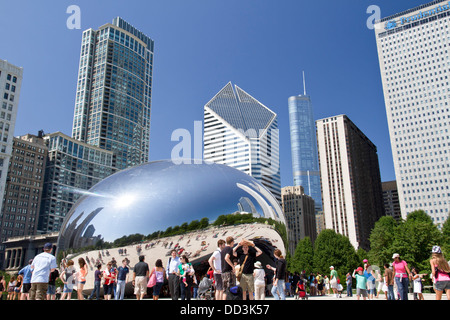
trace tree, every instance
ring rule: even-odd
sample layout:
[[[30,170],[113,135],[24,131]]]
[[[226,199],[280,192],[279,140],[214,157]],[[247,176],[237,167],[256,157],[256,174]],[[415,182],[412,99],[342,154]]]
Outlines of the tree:
[[[315,241],[314,248],[314,255],[313,260],[314,272],[319,272],[323,274],[329,274],[330,270],[329,267],[334,266],[337,271],[340,278],[343,279],[346,273],[352,271],[358,263],[358,258],[355,249],[348,238],[340,234],[337,234],[334,230],[326,229],[320,233]]]
[[[291,258],[291,261],[289,270],[291,273],[296,272],[300,273],[303,269],[308,273],[313,272],[312,268],[313,264],[314,251],[312,243],[310,237],[306,237],[299,241],[296,247],[294,254]]]
[[[442,233],[441,248],[445,257],[446,257],[448,261],[450,258],[450,219],[447,218],[447,219],[443,225],[442,228]]]
[[[368,254],[369,259],[372,264],[376,264],[380,266],[384,265],[388,261],[392,260],[391,258],[394,251],[392,247],[394,239],[398,225],[397,221],[391,216],[383,216],[376,222],[374,227],[370,235],[370,247],[371,249]]]

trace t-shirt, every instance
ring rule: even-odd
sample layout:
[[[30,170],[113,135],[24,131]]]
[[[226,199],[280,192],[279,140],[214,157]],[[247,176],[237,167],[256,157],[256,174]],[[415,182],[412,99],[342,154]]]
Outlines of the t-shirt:
[[[233,251],[232,247],[228,246],[225,246],[221,251],[221,261],[222,273],[232,271],[232,268],[225,259],[226,254],[229,254],[231,262],[232,260],[233,255]]]
[[[387,277],[387,285],[394,285],[394,279],[392,270],[388,269],[385,269],[385,277]]]
[[[280,280],[285,280],[286,264],[286,260],[282,258],[276,261],[276,278]]]
[[[145,276],[147,275],[147,271],[149,271],[149,267],[147,263],[142,261],[141,261],[137,263],[134,268],[134,273],[135,271],[136,276]]]
[[[56,259],[54,256],[46,252],[42,252],[42,253],[36,256],[33,260],[31,267],[33,271],[31,279],[31,283],[48,283],[51,270],[57,268]]]
[[[214,257],[213,264],[215,269],[218,270],[222,270],[221,257],[221,251],[218,247],[218,249],[216,249],[212,255]]]
[[[333,269],[330,274],[330,279],[333,281],[337,281],[338,275],[337,271],[334,269]]]
[[[116,274],[114,271],[116,270],[113,268],[112,268],[109,270],[107,269],[103,271],[103,276],[105,280],[104,284],[106,285],[110,285],[114,283],[115,282],[115,278]]]
[[[402,260],[403,261],[397,262],[394,261],[392,265],[395,273],[395,277],[400,277],[405,278],[407,277],[406,268],[407,264],[406,261]]]
[[[74,267],[72,266],[68,266],[64,271],[65,281],[68,283],[66,284],[68,287],[72,287],[75,283],[75,275],[76,271]]]
[[[94,282],[100,282],[101,280],[102,273],[101,271],[97,269],[94,273]]]
[[[256,261],[256,254],[257,252],[255,248],[251,247],[249,247],[248,251],[248,255],[244,254],[243,251],[241,251],[237,252],[238,260],[240,265],[243,266],[243,274],[253,274],[254,268],[255,270],[254,264]],[[245,260],[245,265],[243,265],[244,261],[246,257],[247,256],[248,256],[246,262]]]
[[[121,265],[118,269],[118,275],[117,279],[120,280],[124,280],[122,281],[126,280],[126,277],[129,272],[129,268],[127,266],[123,267]]]
[[[366,289],[367,278],[363,275],[357,274],[355,274],[356,282],[356,288],[362,289]]]
[[[54,271],[50,273],[49,280],[49,285],[53,285],[54,286],[58,277],[59,277],[59,272],[56,268]]]
[[[265,273],[264,269],[260,268],[262,269],[255,269],[254,272],[254,284],[257,285],[265,285]]]

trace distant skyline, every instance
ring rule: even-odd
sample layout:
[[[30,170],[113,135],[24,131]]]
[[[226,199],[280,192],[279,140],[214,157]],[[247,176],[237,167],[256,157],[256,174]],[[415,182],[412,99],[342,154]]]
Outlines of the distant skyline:
[[[189,2],[178,0],[161,0],[116,2],[112,1],[0,1],[2,9],[0,13],[0,58],[23,68],[23,80],[14,135],[35,134],[42,129],[46,134],[58,131],[71,136],[82,32],[90,28],[96,29],[119,16],[150,37],[155,41],[150,143],[150,161],[170,158],[172,148],[178,143],[171,141],[171,133],[178,128],[188,129],[194,136],[194,122],[203,120],[203,106],[229,81],[243,88],[277,114],[280,138],[281,187],[293,185],[289,128],[288,97],[303,93],[302,70],[306,76],[306,89],[312,100],[315,120],[345,113],[377,147],[382,181],[395,179],[374,31],[366,26],[373,13],[367,13],[369,6],[378,6],[382,18],[431,1],[369,1],[353,0],[344,2],[324,1],[320,3],[300,0],[270,1],[230,0],[226,1],[200,0]],[[65,12],[70,5],[78,5],[81,11],[81,29],[68,29],[66,23],[71,14]]]

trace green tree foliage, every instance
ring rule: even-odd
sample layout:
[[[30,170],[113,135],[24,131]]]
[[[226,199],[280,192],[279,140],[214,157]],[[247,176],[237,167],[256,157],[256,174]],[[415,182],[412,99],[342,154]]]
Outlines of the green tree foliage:
[[[330,270],[329,267],[334,266],[337,271],[340,278],[343,279],[346,273],[354,269],[354,266],[358,264],[358,258],[355,249],[350,242],[348,238],[335,232],[334,230],[326,229],[319,234],[314,245],[314,249],[313,266],[314,272],[319,272],[323,274],[329,274]]]
[[[375,264],[380,266],[387,262],[393,260],[391,259],[393,252],[392,246],[395,234],[398,227],[398,223],[393,217],[389,216],[383,216],[376,222],[370,236],[370,241],[371,249],[368,254],[369,259],[372,264]]]
[[[309,237],[305,237],[305,238],[299,241],[296,247],[294,254],[291,258],[289,266],[289,271],[293,273],[296,272],[300,273],[303,269],[308,273],[313,272],[312,267],[313,263],[314,251],[313,245]]]
[[[450,219],[447,219],[443,225],[442,228],[442,233],[441,248],[443,251],[444,256],[450,259]]]

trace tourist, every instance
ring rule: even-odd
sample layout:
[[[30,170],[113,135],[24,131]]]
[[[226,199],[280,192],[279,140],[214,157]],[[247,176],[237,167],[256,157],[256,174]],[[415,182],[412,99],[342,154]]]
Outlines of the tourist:
[[[178,300],[179,296],[180,289],[179,288],[180,284],[179,281],[180,279],[177,274],[178,270],[178,267],[181,263],[180,259],[177,255],[177,251],[176,250],[172,250],[171,252],[171,256],[167,264],[166,274],[167,280],[168,278],[169,290],[171,295],[171,299],[174,300]]]
[[[158,259],[155,264],[154,270],[153,268],[149,276],[150,278],[154,272],[156,276],[156,283],[153,287],[153,300],[158,300],[160,295],[161,289],[164,283],[166,273],[162,263],[162,259]]]
[[[353,278],[351,274],[349,273],[347,273],[346,277],[347,293],[347,297],[351,297],[353,296],[352,291],[352,280]]]
[[[70,300],[74,288],[76,277],[75,278],[76,271],[74,267],[74,261],[72,260],[68,260],[66,266],[60,276],[60,277],[64,284],[63,293],[61,297],[61,300]]]
[[[234,238],[229,235],[226,239],[226,244],[221,251],[222,282],[223,284],[223,296],[222,300],[226,300],[226,290],[236,285],[235,267],[233,261],[232,263],[233,252]]]
[[[122,266],[118,267],[117,270],[117,285],[116,290],[115,300],[123,300],[124,298],[125,288],[128,277],[129,271],[130,271],[127,265],[127,260],[123,258],[122,262]]]
[[[0,277],[0,300],[3,300],[3,294],[5,291],[6,287],[6,283],[3,276],[1,274]]]
[[[93,297],[95,292],[96,296],[96,300],[100,300],[100,289],[102,277],[102,272],[100,271],[101,267],[101,264],[97,264],[97,269],[94,273],[94,287],[92,291],[90,297],[89,295],[89,299],[90,301]]]
[[[366,283],[367,283],[367,277],[365,277],[363,271],[364,270],[362,267],[358,267],[357,269],[353,271],[352,277],[356,279],[356,290],[357,300],[360,300],[361,295],[365,301],[368,296]]]
[[[186,255],[183,255],[180,259],[181,264],[179,266],[178,272],[178,276],[182,279],[183,279],[180,283],[180,292],[181,300],[191,300],[191,289],[193,282],[193,277],[195,273],[194,269],[188,259]]]
[[[257,257],[261,255],[262,251],[256,247],[254,243],[245,239],[243,239],[233,250],[233,254],[238,258],[240,266],[239,272],[240,276],[239,283],[240,281],[240,286],[243,292],[243,300],[246,300],[246,296],[248,291],[250,301],[253,300],[254,286],[254,280],[253,276],[254,266]]]
[[[28,265],[21,269],[18,273],[18,274],[23,276],[22,294],[21,295],[20,300],[28,300],[29,298],[29,292],[31,288],[31,280],[32,272],[31,267],[32,259],[28,260]]]
[[[422,287],[423,289],[422,282],[422,277],[427,274],[419,274],[419,273],[416,267],[413,267],[411,270],[412,275],[413,287],[414,300],[424,300],[424,298],[422,292]]]
[[[363,260],[364,266],[364,275],[367,279],[367,284],[366,282],[368,297],[369,300],[373,300],[376,289],[375,288],[375,278],[373,274],[373,270],[367,259],[365,259]]]
[[[393,272],[390,268],[390,266],[387,262],[384,266],[385,271],[384,276],[384,281],[386,285],[387,289],[387,300],[397,300],[395,299],[394,290],[394,277]]]
[[[16,276],[14,275],[13,274],[10,278],[10,281],[8,283],[7,292],[8,292],[7,296],[7,300],[13,300],[14,296],[14,290],[16,286],[17,282],[16,280]]]
[[[335,295],[336,299],[337,298],[339,297],[338,292],[338,274],[336,270],[335,271],[334,266],[330,266],[330,287]]]
[[[33,260],[31,267],[32,272],[30,295],[30,300],[45,300],[48,287],[48,282],[50,274],[53,270],[57,268],[56,259],[51,253],[53,249],[53,245],[50,243],[46,243],[44,246],[44,251],[36,256]]]
[[[265,300],[265,284],[266,286],[265,277],[265,272],[260,261],[257,261],[254,265],[253,277],[254,277],[255,296],[255,300]]]
[[[395,280],[397,287],[398,292],[400,296],[400,300],[408,300],[408,294],[409,278],[411,277],[411,273],[407,265],[406,261],[400,259],[400,255],[396,252],[393,256],[394,261],[392,265],[394,273]]]
[[[434,287],[436,294],[436,300],[441,300],[443,292],[445,291],[448,300],[450,300],[450,265],[445,259],[439,246],[433,246],[432,251],[432,256],[430,260],[432,278],[434,282]]]
[[[103,286],[104,292],[104,299],[107,300],[111,300],[111,297],[113,293],[113,287],[115,282],[116,276],[115,269],[112,268],[112,263],[108,262],[106,266],[106,268],[103,272],[103,276],[104,282]]]
[[[79,265],[80,269],[78,272],[78,276],[77,293],[78,300],[84,300],[83,291],[84,286],[86,282],[86,277],[88,273],[88,268],[85,260],[81,257],[78,260]]]
[[[281,250],[275,248],[274,255],[276,259],[276,266],[275,268],[269,265],[265,267],[274,271],[275,271],[275,275],[273,285],[271,292],[273,296],[276,300],[285,300],[285,289],[286,265],[286,261],[282,255]]]
[[[48,286],[47,293],[47,300],[55,300],[56,298],[56,280],[58,279],[59,275],[59,271],[60,270],[56,269],[50,273]]]
[[[383,291],[383,289],[385,285],[383,278],[379,269],[377,269],[375,270],[376,280],[376,286],[377,290],[376,294],[376,298],[380,298],[379,297],[380,292],[385,292],[385,296],[386,295],[386,291]]]
[[[139,261],[135,266],[133,272],[133,280],[132,282],[135,287],[134,292],[136,296],[137,300],[142,300],[147,292],[147,283],[149,275],[149,268],[148,264],[144,261],[145,257],[142,255],[139,256]]]
[[[221,251],[225,246],[226,242],[222,239],[220,239],[217,243],[217,249],[216,249],[208,260],[209,264],[213,271],[214,284],[215,288],[215,300],[222,300],[223,298],[223,287],[222,278],[221,271],[222,273],[221,260]],[[211,275],[210,278],[211,280]]]

